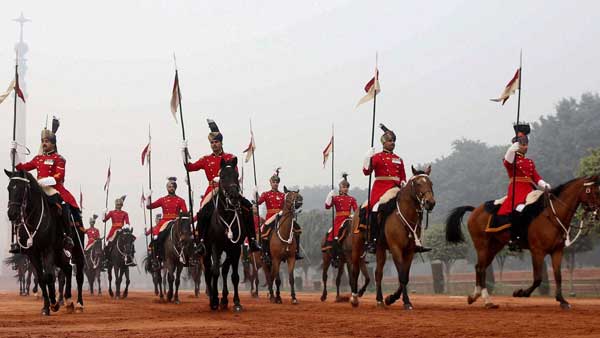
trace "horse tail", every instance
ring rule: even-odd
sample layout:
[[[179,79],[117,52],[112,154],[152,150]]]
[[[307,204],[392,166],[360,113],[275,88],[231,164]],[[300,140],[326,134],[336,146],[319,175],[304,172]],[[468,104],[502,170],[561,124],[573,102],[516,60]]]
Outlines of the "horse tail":
[[[462,219],[465,213],[472,211],[475,209],[473,206],[461,206],[452,210],[449,214],[446,219],[446,241],[450,243],[461,243],[465,241],[464,236],[462,232]]]

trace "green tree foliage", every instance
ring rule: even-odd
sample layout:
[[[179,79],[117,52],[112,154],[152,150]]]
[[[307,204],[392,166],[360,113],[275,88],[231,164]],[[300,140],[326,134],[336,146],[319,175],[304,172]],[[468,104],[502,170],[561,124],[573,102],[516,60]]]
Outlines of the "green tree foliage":
[[[465,243],[453,244],[446,242],[445,235],[445,227],[441,224],[434,224],[424,232],[424,243],[433,249],[433,250],[427,254],[430,260],[438,260],[444,263],[444,272],[446,280],[446,284],[448,284],[450,273],[450,269],[456,260],[466,258],[469,248],[466,242]]]

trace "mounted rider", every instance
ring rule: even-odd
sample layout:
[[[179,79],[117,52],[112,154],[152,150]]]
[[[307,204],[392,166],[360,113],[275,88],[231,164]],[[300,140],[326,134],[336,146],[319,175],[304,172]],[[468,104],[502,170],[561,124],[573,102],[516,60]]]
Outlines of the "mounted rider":
[[[66,171],[66,159],[57,153],[56,134],[60,124],[59,120],[53,117],[52,126],[51,130],[44,128],[41,133],[41,144],[39,154],[34,157],[31,161],[24,163],[20,163],[16,165],[16,170],[30,171],[34,169],[37,171],[37,177],[38,183],[46,194],[50,205],[56,209],[57,214],[61,216],[62,221],[57,223],[58,236],[63,238],[63,248],[64,258],[70,260],[72,250],[74,243],[72,239],[69,235],[72,227],[83,229],[80,210],[74,197],[64,186]],[[10,250],[11,253],[19,253],[19,246],[13,246]],[[11,144],[11,149],[16,149],[17,143],[13,141]]]
[[[104,213],[103,222],[111,221],[111,227],[108,235],[107,236],[107,243],[104,249],[104,267],[106,268],[110,263],[110,253],[112,249],[113,241],[120,232],[122,228],[127,229],[131,229],[128,213],[122,209],[126,196],[126,194],[115,200],[115,209],[108,212],[105,209]],[[135,253],[135,249],[131,256],[127,255],[125,258],[125,264],[128,266],[136,266],[135,262],[131,259]]]
[[[213,196],[219,185],[219,175],[221,164],[221,160],[228,162],[234,159],[235,155],[223,152],[223,136],[215,122],[211,119],[207,119],[210,130],[208,138],[213,153],[202,157],[193,163],[188,163],[184,158],[188,156],[187,145],[187,141],[183,140],[182,149],[186,170],[190,172],[204,170],[208,183],[208,185],[202,199],[199,211],[197,215],[198,234],[200,239],[198,248],[200,253],[205,253],[204,241],[205,231],[209,223],[214,209]],[[243,222],[251,251],[259,251],[260,247],[257,242],[252,218],[251,203],[246,199],[242,197]],[[237,165],[235,169],[237,172]]]
[[[375,181],[370,193],[370,199],[367,205],[369,214],[370,234],[366,249],[370,253],[375,253],[376,249],[376,242],[379,235],[380,223],[378,216],[378,208],[381,197],[389,190],[396,187],[403,187],[406,183],[406,176],[403,159],[394,153],[396,138],[396,134],[381,123],[379,126],[384,132],[380,139],[383,148],[381,152],[376,153],[375,148],[371,148],[366,155],[363,164],[363,175],[368,176],[374,172],[375,176]],[[421,243],[416,243],[415,252],[424,252],[432,250],[419,245]],[[361,211],[361,224],[367,224],[366,211]]]
[[[285,203],[285,193],[279,191],[278,189],[280,182],[280,173],[281,168],[279,166],[269,180],[272,189],[261,194],[257,203],[259,206],[264,203],[265,203],[267,211],[263,227],[263,230],[267,229],[271,226],[275,225]],[[293,230],[295,239],[297,243],[295,257],[296,255],[296,260],[300,260],[304,258],[300,253],[300,235],[302,230],[298,224],[294,220],[293,224],[294,230]],[[268,257],[269,253],[269,246],[268,239],[265,239],[263,245],[264,249],[264,255]],[[258,194],[252,194],[255,196]]]
[[[100,234],[99,229],[95,227],[95,223],[98,217],[98,215],[94,214],[89,220],[89,225],[91,226],[84,231],[88,238],[88,241],[84,251],[86,251],[90,250],[94,243],[100,238]]]
[[[165,240],[168,236],[168,229],[170,222],[178,217],[180,213],[186,213],[188,212],[185,200],[175,194],[177,187],[177,177],[169,177],[167,180],[166,187],[168,194],[150,203],[151,195],[148,196],[146,208],[149,209],[162,208],[162,216],[153,228],[151,234],[150,229],[145,229],[145,235],[153,235],[156,251],[153,253],[162,261],[162,256],[163,252],[162,248]]]
[[[519,250],[518,244],[522,236],[523,227],[519,223],[519,217],[525,206],[527,195],[535,189],[547,190],[551,189],[551,185],[544,181],[537,171],[534,161],[525,156],[528,150],[528,135],[530,132],[530,128],[529,124],[519,124],[513,126],[516,134],[503,159],[503,164],[507,172],[509,179],[507,197],[503,202],[498,212],[498,216],[509,216],[511,220],[512,225],[510,229],[511,237],[509,244],[510,250]],[[516,169],[516,176],[513,175]]]
[[[348,192],[350,185],[349,181],[347,179],[348,174],[343,173],[342,178],[339,183],[339,190],[337,194],[333,189],[329,192],[325,201],[325,208],[328,209],[335,208],[335,216],[333,226],[329,231],[326,240],[328,242],[332,244],[332,254],[334,262],[334,266],[338,266],[339,262],[339,257],[342,252],[340,241],[339,243],[340,230],[343,225],[350,217],[350,215],[358,210],[357,202],[355,198],[349,195]]]

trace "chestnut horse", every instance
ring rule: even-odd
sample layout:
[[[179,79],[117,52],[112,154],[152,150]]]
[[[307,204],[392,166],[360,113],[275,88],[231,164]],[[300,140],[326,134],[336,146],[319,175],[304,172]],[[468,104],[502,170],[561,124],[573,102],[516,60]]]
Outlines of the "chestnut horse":
[[[578,208],[581,204],[586,212],[592,212],[597,216],[600,205],[600,179],[597,175],[589,177],[580,177],[567,182],[551,190],[549,196],[542,196],[536,203],[526,206],[522,213],[531,219],[527,229],[528,239],[526,247],[530,250],[532,259],[534,280],[532,286],[524,290],[520,289],[513,293],[513,297],[529,297],[534,290],[541,284],[544,258],[547,254],[551,256],[556,286],[556,292],[555,297],[562,309],[569,309],[570,305],[564,298],[562,294],[561,275],[561,266],[563,251],[569,240],[569,232],[571,221]],[[472,305],[481,295],[484,299],[486,308],[498,308],[492,302],[485,286],[486,269],[493,260],[495,256],[508,242],[511,234],[506,229],[496,232],[485,232],[490,216],[483,204],[478,207],[466,206],[458,207],[451,211],[446,221],[446,238],[448,242],[459,243],[464,241],[461,226],[462,217],[467,211],[472,211],[468,221],[468,229],[477,253],[476,274],[476,286],[473,294],[468,296],[468,303]]]
[[[401,187],[393,199],[379,206],[379,212],[382,240],[377,240],[376,257],[377,264],[375,274],[377,293],[376,298],[378,306],[383,306],[384,302],[381,286],[387,251],[390,251],[398,274],[399,286],[395,292],[385,298],[385,305],[391,305],[402,296],[405,309],[412,310],[413,307],[408,296],[407,287],[409,280],[409,273],[414,255],[415,245],[414,237],[421,238],[421,223],[424,212],[429,212],[435,207],[435,201],[430,178],[431,165],[424,172],[411,167],[413,175],[405,186]],[[361,231],[354,237],[352,257],[353,265],[351,285],[352,289],[351,305],[358,306],[358,299],[357,286],[358,272],[356,268],[363,253],[364,239],[365,234]],[[359,221],[358,213],[356,213],[353,220],[354,224],[353,229],[357,229]]]

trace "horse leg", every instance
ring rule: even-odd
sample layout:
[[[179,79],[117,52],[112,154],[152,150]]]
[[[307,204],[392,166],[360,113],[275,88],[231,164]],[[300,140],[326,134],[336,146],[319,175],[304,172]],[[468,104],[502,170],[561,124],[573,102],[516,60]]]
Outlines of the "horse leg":
[[[211,279],[210,294],[211,292],[210,299],[210,306],[212,310],[217,310],[219,303],[218,294],[219,296],[218,287],[218,280],[220,273],[220,255],[217,254],[216,248],[212,245],[211,255],[211,259],[212,263],[211,268]]]
[[[287,261],[288,265],[288,277],[291,290],[291,303],[294,305],[300,304],[299,303],[296,297],[295,288],[294,267],[295,269],[295,259],[296,258],[292,257],[290,259],[289,257]]]
[[[155,272],[157,283],[159,290],[159,302],[164,302],[164,291],[163,284],[162,269],[159,270]]]
[[[570,305],[564,298],[562,294],[562,284],[561,265],[563,252],[562,248],[554,251],[551,255],[554,277],[556,285],[555,299],[560,303],[560,307],[565,310],[570,309]]]
[[[175,267],[169,265],[167,268],[168,289],[167,296],[167,302],[171,302],[173,300],[174,290],[173,292],[174,275],[174,271]]]
[[[129,268],[127,265],[124,269],[125,281],[125,289],[123,293],[123,298],[127,298],[128,296],[128,288],[130,284],[130,273]]]
[[[344,265],[342,261],[341,262],[342,258],[340,258],[339,266],[337,270],[336,283],[336,302],[341,302],[342,300],[341,296],[340,295],[340,288],[341,280],[344,270]]]
[[[384,307],[383,299],[382,288],[383,268],[385,264],[386,258],[386,253],[385,249],[378,248],[376,252],[376,263],[377,261],[375,274],[376,284],[376,295],[377,307]]]
[[[231,278],[234,290],[233,303],[234,301],[234,309],[233,307],[234,312],[241,312],[243,308],[240,301],[239,294],[239,286],[240,278],[238,270],[239,260],[239,249],[232,259],[232,274]]]
[[[538,250],[533,251],[533,247],[531,253],[532,257],[533,271],[534,277],[533,284],[528,288],[524,290],[520,289],[513,293],[513,297],[529,297],[534,290],[541,284],[542,278],[542,274],[543,264],[545,264],[544,259],[544,254]]]
[[[100,296],[102,295],[101,286],[101,272],[99,268],[97,268],[96,271],[96,275],[98,286],[98,295]]]
[[[330,263],[331,260],[329,255],[325,252],[324,252],[322,258],[323,256],[323,269],[322,274],[323,290],[320,299],[323,303],[327,298],[327,287],[328,271]]]
[[[227,310],[228,308],[228,293],[229,295],[228,286],[227,278],[228,280],[229,269],[231,265],[231,261],[230,257],[227,257],[224,262],[222,266],[221,272],[222,274],[222,289],[220,307],[221,310]]]
[[[358,296],[361,297],[363,296],[367,288],[370,283],[370,277],[368,269],[364,259],[360,261],[360,271],[364,277],[364,284],[361,288],[358,293]]]
[[[407,253],[404,257],[403,266],[403,272],[400,278],[400,282],[403,289],[402,297],[405,310],[412,310],[413,308],[408,292],[408,287],[410,270],[414,255],[412,251]]]
[[[108,290],[109,294],[109,295],[112,299],[114,296],[114,294],[112,288],[112,267],[109,266],[107,270],[109,286]]]
[[[42,262],[40,258],[36,255],[30,255],[29,258],[35,272],[34,281],[38,282],[36,286],[34,286],[34,291],[38,284],[41,290],[43,299],[43,307],[40,313],[44,316],[50,316],[50,311],[49,306],[50,306],[48,290],[48,285],[46,281],[49,277],[47,276],[48,274],[44,272]],[[54,283],[53,278],[50,282]]]
[[[118,267],[120,268],[115,267],[115,283],[116,299],[120,299],[121,297],[121,284],[123,276],[123,272],[124,270],[123,266]]]
[[[174,303],[176,304],[180,304],[179,295],[178,297],[178,292],[180,284],[180,278],[183,267],[183,264],[179,263],[178,263],[176,267],[175,282],[175,288]]]
[[[403,294],[403,286],[402,277],[404,273],[403,262],[403,253],[401,249],[396,245],[392,245],[389,249],[391,253],[394,264],[397,271],[398,279],[398,287],[396,291],[392,294],[388,295],[385,299],[385,305],[389,306],[396,302]],[[378,281],[378,298],[379,296],[379,288],[380,290],[379,281],[379,277],[376,277]],[[377,267],[379,270],[379,255],[378,258],[377,263]],[[378,300],[379,303],[379,297]]]
[[[32,271],[30,270],[27,271],[26,288],[26,295],[29,296],[31,283],[31,279]]]
[[[365,261],[361,258],[364,248],[364,239],[362,233],[353,235],[352,241],[351,264],[352,264],[350,280],[351,292],[351,300],[350,302],[353,307],[357,307],[359,304],[358,280],[359,274],[359,264]]]
[[[76,312],[83,312],[83,295],[84,273],[84,265],[83,256],[80,256],[80,259],[76,259],[76,266],[77,270],[75,276],[76,277],[77,289],[78,294],[77,295],[77,301],[75,309]]]
[[[282,303],[280,295],[280,289],[281,281],[279,273],[280,263],[280,261],[278,257],[272,257],[273,261],[272,262],[271,281],[272,279],[270,291],[271,293],[271,301],[275,303],[280,304]],[[273,281],[275,284],[275,294],[273,297],[272,291],[273,293],[272,287]]]

